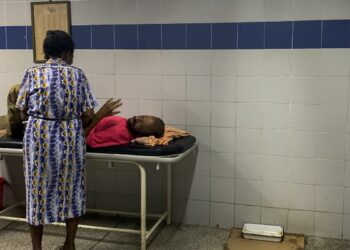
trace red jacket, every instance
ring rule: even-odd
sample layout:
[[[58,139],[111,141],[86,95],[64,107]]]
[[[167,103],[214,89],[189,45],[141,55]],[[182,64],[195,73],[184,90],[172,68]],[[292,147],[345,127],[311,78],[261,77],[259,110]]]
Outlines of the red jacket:
[[[88,134],[86,142],[89,146],[93,148],[113,146],[129,143],[133,138],[132,134],[128,131],[127,126],[127,119],[122,117],[116,116],[109,116],[102,119]]]

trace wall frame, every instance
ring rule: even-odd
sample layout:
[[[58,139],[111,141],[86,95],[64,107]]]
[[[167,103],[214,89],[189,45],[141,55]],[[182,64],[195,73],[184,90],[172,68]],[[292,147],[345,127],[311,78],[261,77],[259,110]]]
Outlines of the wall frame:
[[[33,50],[33,59],[35,63],[42,63],[46,61],[43,49],[43,42],[46,36],[46,32],[49,30],[62,30],[71,35],[71,14],[70,1],[47,1],[45,2],[31,2],[31,12],[32,28]]]

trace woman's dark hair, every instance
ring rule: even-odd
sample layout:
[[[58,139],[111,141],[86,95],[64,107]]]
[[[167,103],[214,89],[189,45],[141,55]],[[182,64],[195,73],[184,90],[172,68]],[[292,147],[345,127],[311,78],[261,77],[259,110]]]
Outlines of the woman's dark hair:
[[[69,52],[73,53],[74,51],[75,46],[74,42],[69,34],[61,30],[48,30],[46,34],[46,39],[45,37],[43,47],[45,55],[45,58],[48,59],[51,57],[55,58],[60,57],[63,53],[68,52]]]

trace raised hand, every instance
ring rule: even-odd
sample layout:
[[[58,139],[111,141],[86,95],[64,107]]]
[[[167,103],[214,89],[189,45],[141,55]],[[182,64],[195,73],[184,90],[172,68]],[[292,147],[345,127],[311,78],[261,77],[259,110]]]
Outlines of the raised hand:
[[[111,98],[106,101],[100,109],[96,112],[96,117],[97,115],[99,119],[101,119],[105,117],[115,115],[121,112],[118,110],[117,110],[122,104],[121,99],[113,99]]]

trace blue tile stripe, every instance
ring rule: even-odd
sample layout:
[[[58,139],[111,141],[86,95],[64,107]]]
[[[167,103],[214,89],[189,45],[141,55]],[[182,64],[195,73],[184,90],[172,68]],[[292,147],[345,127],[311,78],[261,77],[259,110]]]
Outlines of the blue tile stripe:
[[[156,24],[94,25],[72,25],[72,36],[76,44],[76,49],[163,49],[167,50],[176,49],[285,49],[350,48],[350,20],[312,20],[308,21],[255,22],[225,23],[199,23],[177,24]],[[32,35],[30,26],[0,26],[0,49],[32,49]]]

